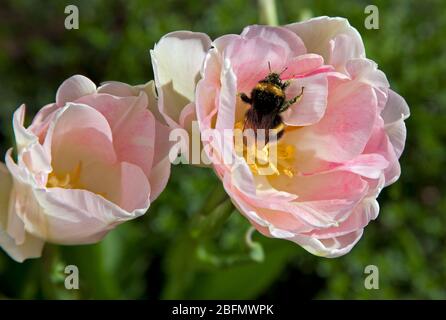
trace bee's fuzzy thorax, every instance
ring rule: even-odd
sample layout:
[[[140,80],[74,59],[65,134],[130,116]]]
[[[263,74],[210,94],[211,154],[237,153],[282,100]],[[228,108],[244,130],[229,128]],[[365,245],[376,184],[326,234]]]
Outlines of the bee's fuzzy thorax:
[[[264,82],[260,82],[255,86],[254,90],[259,90],[269,92],[273,94],[278,96],[283,97],[285,96],[284,90],[278,86],[272,83]]]

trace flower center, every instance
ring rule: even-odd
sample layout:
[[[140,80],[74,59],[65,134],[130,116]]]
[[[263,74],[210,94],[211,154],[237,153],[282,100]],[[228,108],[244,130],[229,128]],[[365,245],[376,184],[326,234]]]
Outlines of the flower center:
[[[255,143],[241,143],[240,139],[235,141],[235,150],[238,155],[243,155],[252,172],[257,175],[265,175],[267,176],[284,174],[288,177],[292,178],[295,173],[293,168],[293,164],[295,157],[295,148],[293,145],[284,143],[280,139],[278,142],[268,143],[259,149]],[[243,120],[235,123],[235,129],[243,130]]]
[[[82,164],[83,163],[79,162],[74,169],[70,172],[63,175],[60,175],[53,171],[49,174],[46,186],[49,188],[56,187],[68,189],[85,189],[80,182],[80,176],[82,168]]]

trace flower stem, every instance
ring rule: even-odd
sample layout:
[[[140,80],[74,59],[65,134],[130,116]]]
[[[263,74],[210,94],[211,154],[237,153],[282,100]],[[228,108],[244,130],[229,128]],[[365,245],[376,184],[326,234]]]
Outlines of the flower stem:
[[[275,0],[258,0],[259,9],[260,17],[260,23],[273,26],[277,26],[278,24],[278,20],[277,13],[276,4]]]
[[[191,234],[193,238],[199,238],[211,234],[218,231],[234,210],[234,208],[222,185],[218,184],[210,194],[199,212],[195,214],[190,224]]]
[[[185,299],[187,290],[193,282],[197,271],[199,268],[199,250],[201,245],[211,237],[220,231],[226,220],[230,217],[231,213],[235,210],[221,183],[219,183],[210,193],[200,210],[193,215],[181,235],[173,242],[168,251],[167,255],[169,280],[162,294],[162,299]]]

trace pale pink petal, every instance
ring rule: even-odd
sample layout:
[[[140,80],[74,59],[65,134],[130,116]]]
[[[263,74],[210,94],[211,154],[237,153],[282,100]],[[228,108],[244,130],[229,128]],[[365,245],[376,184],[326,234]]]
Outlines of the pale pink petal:
[[[7,219],[5,227],[5,231],[14,241],[16,245],[23,245],[26,241],[27,236],[27,232],[25,224],[23,218],[20,214],[24,207],[27,207],[27,197],[31,189],[27,185],[20,182],[14,181],[15,187],[14,185],[10,193],[10,198],[8,210],[7,215]],[[10,166],[8,163],[8,169]],[[14,173],[13,175],[14,179],[15,177]]]
[[[389,89],[389,95],[387,103],[385,108],[382,112],[381,115],[384,121],[384,125],[389,125],[402,120],[406,120],[410,115],[410,111],[408,106],[405,100],[399,95],[393,91]]]
[[[242,185],[245,189],[230,187],[235,184],[225,176],[225,188],[239,207],[247,209],[251,207],[248,213],[245,211],[249,219],[255,221],[260,225],[269,226],[270,230],[277,227],[267,220],[263,218],[262,212],[285,212],[297,219],[300,227],[300,230],[290,230],[278,228],[283,237],[290,237],[296,232],[308,231],[314,228],[324,228],[338,224],[333,218],[333,212],[326,213],[327,209],[331,208],[325,204],[331,204],[320,200],[318,203],[309,201],[305,202],[295,202],[278,199],[274,197],[264,198],[261,194],[257,195],[253,195],[244,191],[247,189],[246,185]],[[337,208],[345,209],[342,213],[349,208],[355,205],[353,201],[348,208],[345,201],[339,201]],[[337,209],[336,213],[341,212]],[[336,202],[331,200],[331,203]]]
[[[98,88],[97,92],[100,93],[112,95],[119,97],[126,97],[139,96],[142,92],[146,94],[148,99],[148,108],[159,122],[165,124],[165,119],[161,114],[158,108],[158,99],[155,87],[155,83],[152,79],[151,81],[141,85],[132,86],[128,84],[116,81],[109,81],[105,82]]]
[[[369,85],[375,88],[389,88],[389,83],[386,76],[382,71],[378,69],[378,65],[371,60],[367,59],[352,59],[347,62],[346,66],[346,70],[352,79],[356,80]]]
[[[130,212],[136,209],[141,208],[146,206],[150,193],[150,187],[147,178],[141,168],[133,164],[124,162],[113,164],[109,164],[97,162],[87,164],[81,168],[79,183],[81,185],[77,188],[88,190],[118,205],[125,210]]]
[[[30,227],[32,233],[46,239],[51,242],[62,244],[83,244],[94,243],[102,239],[108,231],[112,229],[118,224],[137,217],[141,215],[146,211],[148,206],[131,212],[126,212],[115,204],[98,195],[86,190],[72,189],[51,188],[49,189],[33,189],[33,196],[37,205],[35,208],[29,208],[26,213],[27,223]]]
[[[311,227],[301,219],[296,219],[296,216],[290,212],[286,212],[277,210],[273,210],[264,208],[256,208],[256,212],[259,217],[270,223],[269,233],[274,233],[275,232],[270,230],[272,225],[276,230],[278,229],[283,231],[283,235],[286,232],[293,233],[297,233],[304,232],[311,229]]]
[[[226,178],[224,182],[225,189],[230,196],[233,203],[238,209],[259,231],[268,236],[271,236],[279,238],[288,238],[294,236],[294,230],[298,230],[307,231],[311,229],[305,222],[295,218],[291,213],[263,207],[258,207],[254,199],[250,197],[246,197],[233,188]],[[284,218],[285,221],[281,220],[280,217]]]
[[[17,244],[5,231],[0,228],[0,247],[13,259],[18,262],[22,262],[27,259],[38,258],[43,255],[42,254],[43,247],[45,243],[44,241],[29,234],[26,235],[26,240],[21,244]]]
[[[45,176],[52,171],[51,160],[51,154],[45,150],[42,145],[38,143],[34,143],[22,151],[22,152],[18,157],[19,163],[25,166],[28,171],[33,174],[36,181],[39,186],[45,184],[46,182]]]
[[[340,171],[329,172],[307,176],[296,176],[292,178],[285,177],[282,175],[269,179],[273,187],[279,190],[294,194],[298,196],[296,202],[302,210],[307,212],[322,220],[335,225],[344,220],[355,206],[366,196],[368,189],[368,184],[359,176],[353,173]]]
[[[255,38],[245,39],[242,38],[236,39],[228,44],[224,52],[224,60],[229,59],[232,68],[237,78],[237,87],[239,91],[249,94],[256,84],[270,73],[270,65],[273,72],[281,72],[286,66],[289,56],[289,50],[286,48],[268,41],[260,36]]]
[[[306,49],[304,44],[302,40],[294,33],[285,28],[279,27],[268,26],[260,25],[252,25],[245,28],[242,33],[241,36],[247,39],[253,39],[259,37],[273,44],[286,49],[288,57],[300,56],[306,53]]]
[[[129,212],[139,209],[148,207],[150,203],[149,199],[151,193],[150,186],[149,182],[141,168],[135,165],[130,163],[122,162],[120,166],[121,175],[120,184],[121,193],[120,197],[119,206],[123,209]]]
[[[56,96],[56,103],[59,107],[63,107],[66,103],[74,101],[83,96],[95,93],[96,91],[96,86],[91,80],[84,76],[80,75],[74,75],[63,82],[57,91]]]
[[[50,163],[51,161],[51,156],[39,143],[37,136],[30,130],[25,128],[23,125],[25,114],[25,106],[23,105],[15,111],[13,118],[13,124],[17,147],[19,161],[24,161],[23,165],[28,165],[28,169],[36,174],[43,173],[48,173],[51,169]]]
[[[374,90],[377,97],[377,105],[379,111],[383,110],[385,106],[388,99],[389,84],[386,75],[382,71],[378,69],[378,65],[374,61],[367,59],[352,59],[348,60],[345,66],[345,72],[352,79],[359,82],[370,85]]]
[[[383,120],[379,119],[375,125],[371,136],[364,150],[364,154],[380,154],[388,161],[389,165],[384,171],[386,183],[384,184],[388,185],[396,181],[399,177],[401,171],[397,156],[393,147],[383,127]]]
[[[151,202],[155,200],[161,193],[165,188],[168,182],[171,168],[171,164],[169,158],[165,158],[165,159],[155,164],[151,171],[149,178],[150,188],[151,188],[150,199]]]
[[[32,132],[24,127],[25,111],[25,105],[23,104],[14,112],[13,119],[13,126],[16,143],[18,151],[19,152],[24,148],[28,146],[33,143],[37,142],[38,140],[37,136]]]
[[[304,75],[314,71],[321,67],[324,63],[323,59],[320,55],[309,53],[311,54],[306,54],[295,57],[289,60],[286,67],[287,68],[281,75],[281,79],[287,79],[294,78],[300,75]]]
[[[45,242],[42,240],[28,233],[24,242],[18,245],[13,238],[4,230],[0,229],[0,247],[13,259],[18,262],[22,262],[27,259],[37,258],[41,257],[43,248]]]
[[[52,136],[46,139],[46,143],[51,142],[52,163],[54,170],[58,173],[69,173],[81,162],[81,166],[85,166],[92,162],[113,163],[116,161],[116,155],[113,146],[113,137],[111,129],[106,119],[100,112],[89,106],[81,104],[73,104],[69,103],[60,113],[55,119],[53,127],[47,133]]]
[[[354,159],[335,166],[335,167],[329,171],[348,171],[362,176],[367,178],[374,179],[378,179],[384,170],[389,166],[389,162],[385,158],[384,156],[377,154],[361,154]]]
[[[231,45],[231,43],[238,41],[241,37],[240,35],[232,34],[227,34],[222,36],[221,36],[214,40],[212,43],[213,48],[210,51],[216,50],[217,52],[222,53],[223,53],[227,46]],[[203,69],[206,70],[206,66],[204,66]]]
[[[219,89],[217,89],[220,84],[221,67],[219,61],[219,56],[215,49],[211,49],[206,57],[204,64],[205,65],[203,77],[197,84],[196,97],[196,110],[198,122],[201,130],[212,127],[211,120],[217,113],[216,105]]]
[[[226,60],[224,68],[222,72],[221,79],[221,87],[219,99],[218,113],[216,127],[217,130],[230,129],[234,129],[235,117],[235,109],[236,101],[237,79],[234,73],[228,60]]]
[[[389,90],[389,97],[386,105],[384,109],[381,114],[384,121],[384,126],[391,143],[395,151],[396,157],[399,158],[404,148],[405,143],[406,139],[406,128],[404,120],[408,118],[410,114],[410,112],[407,104],[403,98],[392,90]]]
[[[305,234],[307,236],[311,237],[315,237],[319,239],[326,239],[333,238],[345,235],[361,229],[365,228],[371,220],[377,218],[379,210],[379,206],[377,202],[374,197],[370,197],[363,200],[352,212],[346,220],[342,222],[336,227],[332,227],[324,229],[320,229],[314,230]]]
[[[19,193],[23,190],[23,186],[20,182],[16,183],[16,187],[13,187],[13,182],[10,174],[8,170],[11,167],[14,171],[14,178],[17,172],[15,164],[11,163],[11,150],[6,155],[6,161],[9,162],[7,169],[4,164],[0,162],[0,247],[8,253],[12,258],[18,262],[22,262],[26,259],[40,257],[44,245],[44,241],[33,236],[26,232],[24,222],[16,215],[16,209],[21,206],[17,201]]]
[[[169,158],[169,152],[172,146],[172,142],[167,140],[166,142],[166,136],[168,139],[170,132],[170,128],[156,121],[155,124],[155,146],[154,157],[152,167],[150,173],[148,177],[151,191],[150,196],[150,200],[154,201],[164,189],[169,179],[170,175],[170,170],[171,164]]]
[[[363,232],[363,228],[350,233],[337,237],[326,239],[318,239],[314,237],[310,237],[303,235],[296,235],[292,240],[303,247],[307,251],[315,255],[328,258],[333,258],[341,256],[347,254],[352,249],[362,236]]]
[[[152,80],[144,84],[135,86],[137,89],[143,92],[147,95],[148,99],[148,107],[149,111],[153,114],[156,120],[162,124],[167,124],[165,120],[165,118],[161,113],[158,106],[158,97],[157,95],[155,82]]]
[[[298,95],[303,94],[301,98],[294,104],[289,107],[283,114],[283,120],[285,124],[292,126],[306,126],[316,123],[321,120],[325,112],[327,106],[328,88],[328,83],[326,74],[318,74],[313,76],[291,80],[292,82],[290,86],[286,91],[287,99],[291,99]]]
[[[192,122],[197,119],[196,118],[196,108],[195,103],[192,102],[187,105],[184,108],[181,112],[180,116],[179,121],[180,126],[185,129],[189,132],[191,131]]]
[[[147,95],[143,93],[136,97],[117,97],[106,94],[99,94],[87,96],[80,99],[76,102],[86,104],[100,112],[107,120],[112,132],[114,149],[118,160],[132,163],[141,167],[148,178],[153,161],[155,129],[155,120],[153,115],[147,108]]]
[[[324,117],[316,124],[288,133],[294,139],[298,152],[314,152],[315,156],[326,161],[341,162],[351,160],[362,152],[370,137],[377,114],[377,99],[372,87],[354,82],[348,82],[336,83],[342,80],[333,80],[335,86],[331,90],[331,82],[329,85],[328,105]]]
[[[156,121],[155,121],[155,134],[154,138],[155,142],[154,147],[155,150],[153,160],[153,166],[155,166],[166,158],[168,158],[169,152],[172,146],[173,142],[168,140],[171,130],[172,129]]]
[[[333,66],[338,71],[343,72],[347,71],[345,70],[346,64],[352,59],[356,59],[358,58],[363,59],[366,55],[359,54],[356,48],[359,44],[355,41],[352,41],[352,35],[343,33],[336,36],[330,43],[332,47],[331,49],[330,60],[326,62]]]
[[[97,93],[101,93],[108,94],[120,97],[137,96],[139,95],[140,90],[137,88],[128,84],[122,82],[116,81],[108,81],[103,83],[102,83],[100,87],[97,89]]]
[[[56,114],[56,110],[59,108],[56,103],[52,103],[47,105],[40,109],[34,118],[31,125],[27,129],[39,137],[40,144],[43,144],[45,135],[49,125]]]
[[[91,162],[81,167],[79,181],[72,189],[82,189],[90,191],[122,207],[122,195],[125,190],[123,190],[121,184],[123,167],[123,163],[113,163]],[[146,175],[142,175],[141,179],[147,181]],[[139,178],[135,183],[140,184]],[[144,195],[142,191],[140,195]]]
[[[343,34],[348,37],[350,44],[349,44],[351,52],[349,58],[365,58],[365,49],[360,35],[357,30],[350,25],[347,19],[343,18],[333,18],[324,16],[322,17],[313,18],[306,21],[286,25],[285,27],[297,34],[303,41],[308,53],[315,53],[321,55],[327,63],[331,61],[332,51],[334,47],[334,39],[339,35]],[[336,62],[341,64],[341,62],[337,57]]]

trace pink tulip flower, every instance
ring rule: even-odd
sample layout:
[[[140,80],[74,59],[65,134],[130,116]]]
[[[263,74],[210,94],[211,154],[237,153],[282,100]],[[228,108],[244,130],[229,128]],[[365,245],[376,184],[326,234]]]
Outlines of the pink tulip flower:
[[[14,113],[13,124],[17,148],[17,162],[13,157],[12,148],[6,154],[6,165],[0,164],[0,245],[16,262],[40,256],[45,242],[70,245],[95,243],[100,240],[112,229],[121,223],[143,215],[151,203],[165,187],[170,173],[170,163],[167,157],[169,146],[162,138],[168,135],[169,129],[156,119],[148,107],[155,101],[153,85],[133,87],[119,83],[108,83],[99,88],[85,76],[75,75],[62,83],[57,92],[56,101],[43,107],[34,118],[29,128],[24,126],[25,110],[24,104]]]
[[[247,26],[240,35],[225,35],[215,40],[201,63],[203,47],[194,34],[169,35],[169,41],[174,43],[171,53],[172,61],[187,60],[190,74],[200,73],[194,80],[172,76],[174,88],[195,88],[195,79],[199,79],[194,96],[188,99],[194,102],[201,133],[214,131],[202,141],[215,170],[236,207],[263,235],[293,241],[315,255],[327,257],[336,257],[348,253],[361,237],[367,224],[377,218],[379,209],[377,198],[382,188],[396,181],[400,175],[399,159],[404,147],[406,135],[405,120],[409,115],[409,109],[403,98],[391,90],[385,75],[372,60],[367,59],[360,34],[343,18],[321,17],[280,27],[258,26]],[[238,153],[233,138],[210,142],[209,136],[224,137],[224,131],[245,128],[247,111],[254,106],[241,99],[243,94],[249,97],[254,87],[272,72],[279,74],[281,81],[290,83],[284,91],[288,100],[299,97],[292,105],[281,113],[283,136],[277,140],[277,163],[271,163],[272,173],[261,175],[259,166],[247,162],[245,155]],[[230,153],[231,162],[225,159],[224,153]],[[165,110],[169,98],[165,98]],[[185,108],[176,112],[182,114]]]

